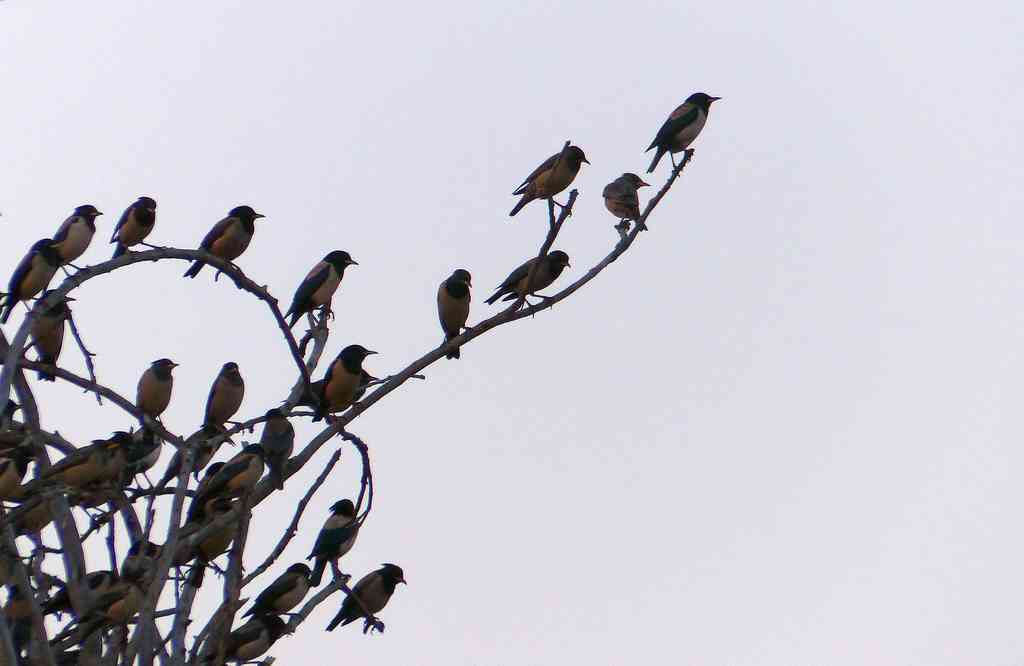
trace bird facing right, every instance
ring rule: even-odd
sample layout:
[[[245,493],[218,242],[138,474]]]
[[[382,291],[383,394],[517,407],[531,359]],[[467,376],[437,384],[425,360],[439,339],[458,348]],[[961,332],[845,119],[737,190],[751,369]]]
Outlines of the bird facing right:
[[[530,278],[530,271],[534,264],[538,262],[538,258],[534,257],[518,267],[509,275],[486,302],[493,305],[498,299],[504,296],[503,300],[507,301],[533,294],[551,285],[566,267],[570,266],[568,254],[560,250],[555,250],[540,258],[540,262]]]
[[[130,205],[122,214],[113,232],[110,242],[116,244],[113,259],[125,253],[128,248],[141,244],[154,228],[156,219],[156,210],[157,204],[153,198],[143,195]]]
[[[365,613],[376,614],[386,606],[399,583],[406,584],[403,570],[397,565],[386,563],[381,568],[366,575],[355,585],[350,596],[346,596],[338,613],[331,621],[327,627],[327,631],[331,631],[340,624],[344,626],[360,618],[370,619]],[[360,604],[352,597],[357,597]]]
[[[603,194],[606,209],[622,221],[638,221],[640,217],[638,189],[650,185],[633,173],[626,172],[604,187]]]
[[[303,314],[325,306],[329,310],[333,296],[340,285],[346,268],[351,265],[359,265],[346,251],[335,250],[329,253],[313,267],[298,287],[289,310],[285,313],[285,317],[292,316],[289,327],[293,327]]]
[[[437,297],[439,320],[447,342],[460,335],[468,318],[471,299],[471,275],[466,269],[457,269],[445,280],[441,284],[438,290]],[[456,346],[446,354],[446,359],[460,359],[460,349]]]
[[[234,208],[208,232],[200,244],[200,248],[228,262],[232,262],[240,256],[247,248],[252,239],[255,229],[255,220],[265,217],[263,214],[257,213],[251,206],[243,205]],[[192,278],[196,277],[205,264],[202,260],[196,260],[183,276]]]
[[[568,145],[563,150],[547,159],[535,169],[513,193],[513,195],[521,195],[521,199],[510,212],[510,216],[515,216],[521,209],[534,200],[551,198],[563,191],[573,182],[583,163],[590,164],[583,150],[577,146]]]
[[[688,148],[701,131],[706,121],[711,104],[722,98],[710,96],[702,92],[698,92],[689,96],[686,101],[674,110],[659,130],[646,152],[656,148],[657,150],[647,173],[652,173],[665,153],[675,154]],[[673,157],[673,167],[675,162]]]

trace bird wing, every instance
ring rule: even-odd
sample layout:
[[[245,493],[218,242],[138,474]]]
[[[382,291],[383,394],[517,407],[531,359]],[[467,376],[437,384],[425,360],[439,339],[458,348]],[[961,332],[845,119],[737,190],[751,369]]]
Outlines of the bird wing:
[[[209,250],[214,242],[220,238],[226,231],[230,225],[237,221],[234,217],[229,216],[216,223],[204,238],[200,245],[202,249]]]
[[[122,214],[119,219],[113,231],[110,241],[112,243],[116,242],[119,231],[126,223],[131,212],[133,208],[130,205]]]
[[[319,533],[311,555],[327,554],[345,542],[357,532],[359,524],[354,521],[343,527],[331,529],[322,529]]]
[[[518,267],[511,273],[499,287],[499,289],[504,288],[509,288],[513,287],[521,280],[527,277],[531,267],[536,260],[536,257],[529,260]]]
[[[330,266],[322,262],[318,267],[313,269],[301,283],[295,293],[292,306],[288,312],[294,311],[299,304],[308,302],[316,291],[326,280],[330,273]]]
[[[57,243],[64,241],[67,237],[70,228],[76,216],[72,215],[63,221],[53,238],[53,241]]]
[[[648,151],[662,144],[668,143],[679,131],[697,119],[699,111],[697,106],[688,103],[684,103],[676,108],[662,126],[649,147]]]
[[[18,264],[10,280],[8,290],[9,292],[8,297],[11,303],[15,303],[17,299],[17,288],[24,279],[31,269],[32,265],[32,261],[35,255],[35,251],[30,251]]]
[[[622,198],[625,192],[620,179],[617,179],[605,186],[602,192],[602,196],[605,198],[617,199]]]
[[[230,642],[234,644],[235,648],[258,640],[265,627],[261,621],[255,619],[247,622],[237,629],[231,632],[230,637]]]
[[[526,187],[538,176],[543,172],[553,167],[562,152],[558,152],[547,159],[534,170],[512,194],[517,195],[524,193]]]
[[[259,607],[263,607],[267,608],[271,607],[273,601],[294,589],[296,584],[296,574],[286,573],[277,578],[273,583],[259,594],[254,604],[254,608]]]
[[[203,494],[204,498],[208,498],[219,492],[231,479],[247,470],[251,461],[247,457],[242,459],[235,459],[230,461],[220,468],[204,490]],[[196,500],[200,499],[197,495]]]

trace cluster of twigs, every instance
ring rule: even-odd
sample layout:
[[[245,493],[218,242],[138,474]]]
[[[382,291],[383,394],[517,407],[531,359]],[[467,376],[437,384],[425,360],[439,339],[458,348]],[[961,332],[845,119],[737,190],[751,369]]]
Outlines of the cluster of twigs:
[[[38,541],[29,559],[21,557],[11,522],[13,513],[30,508],[28,503],[0,518],[0,560],[12,566],[11,583],[28,602],[31,625],[29,652],[35,663],[56,666],[58,661],[46,629],[41,603],[54,580],[42,571],[42,560],[50,551],[61,553],[67,587],[76,616],[89,607],[89,593],[83,582],[86,574],[83,542],[108,527],[106,541],[112,570],[118,561],[113,522],[119,516],[133,542],[148,539],[153,528],[154,502],[159,495],[172,497],[164,546],[132,630],[111,631],[105,651],[99,634],[82,643],[78,663],[129,664],[179,666],[198,664],[204,642],[215,666],[224,663],[223,639],[243,601],[240,593],[269,570],[296,535],[304,512],[342,457],[336,449],[297,506],[293,518],[266,559],[244,577],[241,565],[252,512],[275,490],[271,481],[264,477],[236,509],[203,527],[196,539],[234,520],[240,528],[230,550],[221,606],[204,623],[196,624],[191,612],[197,589],[187,583],[173,586],[175,607],[164,610],[156,608],[164,593],[178,539],[196,451],[187,439],[144,416],[132,401],[98,381],[94,361],[72,319],[72,333],[85,360],[89,378],[27,359],[25,355],[31,323],[70,293],[95,278],[140,262],[204,260],[240,288],[264,303],[280,331],[297,370],[297,379],[281,407],[289,418],[310,416],[312,412],[295,409],[325,351],[329,334],[327,314],[308,316],[309,331],[297,342],[283,316],[276,297],[232,264],[204,251],[164,247],[126,254],[76,272],[34,304],[11,340],[0,330],[0,405],[13,391],[22,407],[26,440],[35,452],[37,476],[50,465],[47,447],[66,455],[76,448],[57,433],[42,430],[36,401],[23,371],[41,369],[106,401],[148,426],[181,455],[175,486],[117,490],[106,511],[91,517],[88,529],[80,533],[64,492],[43,493],[29,501],[50,503],[60,549],[47,549]],[[357,505],[358,522],[365,522],[373,506],[373,480],[368,445],[345,429],[359,416],[411,378],[423,378],[422,371],[455,349],[498,327],[540,313],[582,288],[630,248],[693,154],[689,150],[661,188],[649,201],[633,229],[617,226],[618,240],[608,254],[570,285],[532,304],[524,293],[505,308],[417,358],[392,375],[372,382],[363,398],[321,430],[289,460],[285,470],[286,480],[304,468],[324,445],[337,436],[352,444],[361,459],[362,473]],[[572,212],[579,193],[573,189],[562,206],[548,199],[548,230],[537,256],[547,255]],[[346,577],[337,577],[314,595],[288,621],[288,633],[294,633],[316,607],[341,590],[350,595]],[[0,613],[0,663],[20,663],[13,645],[11,627]],[[249,430],[266,419],[259,416],[232,427],[222,437]],[[135,504],[145,499],[147,518],[141,522]],[[188,628],[203,626],[187,649]],[[157,619],[167,618],[171,626],[165,635],[157,625]]]

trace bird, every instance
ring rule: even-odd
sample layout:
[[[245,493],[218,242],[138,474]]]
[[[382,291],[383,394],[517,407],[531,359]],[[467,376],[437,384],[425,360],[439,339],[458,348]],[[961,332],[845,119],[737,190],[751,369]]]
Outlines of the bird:
[[[603,188],[603,196],[606,209],[622,221],[639,221],[640,215],[638,189],[649,185],[634,173],[626,172]]]
[[[195,457],[192,472],[194,478],[198,480],[200,471],[202,471],[218,451],[222,443],[226,441],[234,445],[232,441],[224,436],[226,432],[223,426],[207,424],[188,437],[183,448],[195,448]],[[178,476],[182,460],[180,451],[176,451],[159,485],[165,485]]]
[[[550,198],[563,191],[573,182],[583,163],[590,164],[583,150],[577,146],[568,145],[563,150],[547,159],[535,169],[512,194],[521,196],[520,200],[511,211],[509,215],[514,216],[524,207],[535,199]]]
[[[457,269],[446,279],[439,286],[437,297],[439,320],[447,342],[460,335],[467,321],[471,302],[471,275],[466,269]],[[449,359],[460,359],[460,351],[459,347],[454,347],[445,356]]]
[[[100,481],[112,481],[120,479],[127,463],[127,448],[132,444],[132,436],[128,433],[118,430],[110,438],[103,440],[94,440],[90,446],[76,450],[40,473],[38,479],[29,484],[29,490],[33,490],[44,482],[53,481],[76,488],[82,488],[89,484]]]
[[[206,495],[210,482],[217,474],[221,468],[223,468],[226,463],[225,461],[219,461],[212,464],[207,468],[202,480],[198,483],[194,497]]]
[[[287,626],[281,618],[275,615],[258,615],[229,633],[224,648],[224,655],[225,661],[233,661],[239,663],[252,662],[263,654],[282,636],[287,632]],[[203,664],[209,664],[215,662],[217,650],[212,650],[203,659]]]
[[[358,265],[346,251],[335,250],[327,254],[321,261],[316,264],[299,285],[294,295],[292,303],[285,315],[292,317],[288,327],[293,327],[304,313],[310,312],[317,308],[326,306],[329,311],[332,298],[342,281],[346,267],[350,265]]]
[[[485,301],[489,304],[493,304],[500,298],[504,296],[503,300],[507,301],[533,294],[551,285],[566,267],[570,266],[568,254],[560,250],[555,250],[540,258],[540,262],[535,270],[529,285],[527,283],[531,269],[538,260],[536,257],[519,266],[501,283],[494,294]]]
[[[62,350],[65,328],[65,322],[71,314],[67,304],[76,299],[66,296],[51,307],[41,313],[32,323],[30,331],[34,346],[38,354],[38,363],[55,366]],[[51,373],[44,370],[40,370],[36,373],[41,381],[55,381],[55,376]],[[45,299],[50,295],[51,291],[45,291],[41,298]]]
[[[20,535],[37,534],[54,519],[48,499],[38,497],[28,498],[18,510],[12,513],[12,518],[15,534]]]
[[[15,428],[17,424],[13,419],[15,413],[20,409],[20,405],[11,399],[7,399],[4,409],[0,413],[0,431],[7,431]]]
[[[119,580],[117,573],[113,571],[104,570],[89,573],[85,577],[85,584],[93,596],[100,596],[110,591]],[[51,614],[59,615],[73,610],[72,604],[68,588],[64,586],[40,607],[44,615]]]
[[[25,476],[31,457],[27,451],[20,447],[14,447],[4,452],[0,458],[0,499],[5,500],[21,499],[24,495],[21,488],[21,484]]]
[[[150,428],[144,427],[132,434],[132,443],[128,446],[125,481],[129,481],[139,474],[146,476],[148,471],[156,465],[162,452],[163,440]]]
[[[227,497],[216,497],[210,501],[205,510],[189,517],[179,535],[179,543],[171,563],[175,566],[182,566],[196,558],[197,563],[190,575],[190,584],[195,587],[201,587],[206,566],[229,548],[237,533],[238,527],[238,520],[227,520],[205,535],[202,541],[195,542],[194,536],[226,515],[234,511],[237,504]]]
[[[326,566],[329,562],[336,561],[350,551],[354,545],[360,525],[356,518],[356,512],[354,504],[348,498],[336,502],[330,507],[331,515],[327,518],[318,534],[311,553],[306,559],[315,559],[314,569],[309,582],[313,588],[319,586]]]
[[[230,210],[227,216],[215,224],[201,242],[200,248],[230,263],[240,256],[247,248],[253,236],[255,228],[255,220],[266,217],[247,205],[241,205]],[[203,260],[195,260],[183,276],[192,278],[196,277],[205,264]]]
[[[399,583],[406,584],[403,570],[395,564],[385,563],[381,568],[369,573],[358,581],[350,595],[346,596],[338,613],[331,621],[327,627],[327,631],[331,631],[339,625],[344,626],[360,618],[365,618],[368,622],[372,619],[366,614],[374,615],[383,609],[389,601]]]
[[[154,361],[142,374],[137,385],[136,406],[147,416],[155,420],[161,416],[168,406],[170,401],[173,387],[173,380],[172,371],[180,365],[167,358],[162,358]]]
[[[153,198],[146,196],[141,196],[123,212],[111,236],[110,243],[116,244],[112,258],[116,258],[126,252],[128,248],[141,244],[146,245],[143,241],[151,232],[155,225],[157,204]]]
[[[268,468],[270,476],[275,488],[279,490],[283,489],[285,466],[293,451],[295,434],[294,428],[279,408],[267,410],[266,419],[260,441]]]
[[[19,263],[10,279],[2,314],[0,314],[0,323],[6,323],[15,305],[20,301],[27,301],[46,289],[60,264],[60,258],[53,240],[46,238],[35,242],[28,253]]]
[[[100,595],[90,609],[82,618],[79,624],[76,636],[76,643],[81,643],[96,631],[109,626],[127,624],[135,615],[139,609],[145,594],[141,587],[142,578],[136,574],[124,574],[111,588],[108,592]]]
[[[216,497],[240,497],[251,491],[262,477],[265,465],[263,448],[258,444],[249,444],[217,470],[207,483],[202,494],[197,493],[191,505],[202,505]]]
[[[132,543],[121,564],[122,575],[131,575],[136,576],[143,580],[145,585],[152,573],[163,551],[162,546],[144,539],[138,539]]]
[[[656,135],[651,144],[645,152],[657,149],[647,173],[653,173],[662,156],[668,151],[671,156],[688,148],[700,133],[706,121],[711,104],[722,98],[710,96],[702,92],[698,92],[691,95],[671,113]],[[673,168],[677,165],[672,157]]]
[[[264,590],[258,595],[253,605],[243,616],[285,614],[292,610],[304,599],[310,588],[310,578],[311,572],[308,566],[302,563],[297,563],[292,565]]]
[[[61,224],[53,238],[62,265],[73,265],[72,262],[83,254],[90,244],[96,231],[95,218],[103,214],[90,204],[77,206],[72,214]]]
[[[224,426],[238,410],[244,397],[245,386],[237,363],[229,362],[223,365],[211,388],[206,405],[203,425]]]
[[[364,372],[361,366],[367,356],[378,353],[355,343],[344,348],[330,365],[322,382],[313,387],[318,403],[313,421],[320,421],[328,414],[343,411],[353,404],[358,398],[360,388],[364,382]]]

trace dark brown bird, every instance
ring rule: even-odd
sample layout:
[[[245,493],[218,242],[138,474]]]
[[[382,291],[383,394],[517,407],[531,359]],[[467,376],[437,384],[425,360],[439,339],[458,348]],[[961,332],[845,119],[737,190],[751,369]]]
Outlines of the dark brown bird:
[[[81,643],[96,631],[110,626],[127,624],[138,612],[145,594],[140,585],[142,580],[134,575],[130,576],[124,575],[115,583],[109,591],[99,596],[92,607],[81,620],[76,635],[76,642]]]
[[[76,300],[66,295],[63,299],[41,314],[33,321],[30,331],[34,346],[38,354],[38,362],[47,365],[56,366],[62,348],[65,330],[65,323],[71,313],[66,303]],[[55,375],[40,369],[37,374],[41,381],[55,381]],[[45,299],[51,292],[46,290],[41,298]]]
[[[111,591],[119,579],[116,573],[112,571],[97,571],[85,575],[85,583],[91,594],[97,597]],[[64,586],[41,606],[43,614],[61,614],[72,611],[72,605],[68,588]]]
[[[706,121],[711,104],[722,98],[710,96],[702,92],[698,92],[689,96],[686,101],[674,110],[662,126],[646,152],[656,148],[656,153],[647,172],[652,174],[663,155],[667,152],[672,155],[687,149],[700,133]],[[672,157],[673,168],[677,165]]]
[[[244,616],[284,614],[292,610],[304,599],[310,588],[310,568],[301,562],[292,565],[269,586],[258,595],[252,607]]]
[[[633,173],[626,172],[604,187],[603,194],[606,209],[622,221],[639,221],[640,215],[638,189],[650,185]]]
[[[310,312],[317,308],[324,307],[329,311],[333,295],[341,284],[346,266],[359,264],[351,258],[348,252],[335,250],[326,255],[323,259],[314,266],[301,283],[295,294],[291,305],[285,317],[291,316],[290,327],[294,326],[303,314]]]
[[[377,353],[359,345],[349,345],[343,349],[329,367],[322,383],[317,383],[314,389],[317,401],[315,421],[322,420],[326,415],[343,411],[352,405],[358,398],[360,389],[364,384],[364,372],[361,366],[367,356]]]
[[[324,523],[318,535],[311,553],[306,559],[315,559],[315,565],[310,581],[311,587],[316,587],[320,584],[326,566],[329,562],[336,561],[349,552],[354,545],[360,525],[356,519],[355,505],[350,500],[344,499],[337,502],[331,506],[331,514]]]
[[[143,585],[147,585],[163,550],[162,546],[141,538],[133,543],[122,562],[121,571],[123,576],[133,576],[143,581]]]
[[[80,205],[74,211],[60,226],[53,238],[62,265],[73,265],[72,262],[83,254],[90,244],[96,231],[95,218],[103,214],[92,205]]]
[[[15,447],[5,451],[0,458],[0,499],[7,500],[21,499],[24,495],[21,485],[26,473],[31,457],[29,453],[20,447]]]
[[[250,444],[220,467],[205,485],[202,494],[197,493],[193,501],[192,506],[207,504],[213,497],[240,497],[251,491],[262,477],[265,465],[263,448],[258,444]]]
[[[128,248],[141,244],[145,245],[144,240],[151,232],[155,225],[157,204],[151,197],[141,196],[122,213],[109,242],[116,244],[113,259],[125,253]]]
[[[144,371],[137,386],[136,406],[147,416],[155,420],[161,416],[168,406],[171,398],[173,386],[173,378],[172,371],[180,365],[165,357],[152,362],[151,366]]]
[[[260,442],[274,487],[279,490],[283,489],[285,466],[293,451],[295,434],[293,427],[281,410],[276,408],[269,410],[266,414],[266,419]]]
[[[205,410],[204,425],[224,426],[239,409],[244,396],[245,386],[237,364],[233,362],[228,362],[223,365],[211,388]]]
[[[10,280],[3,311],[0,315],[0,323],[6,323],[15,305],[20,301],[27,301],[46,289],[61,262],[55,243],[50,239],[42,239],[33,244],[29,252],[21,261],[16,268]]]
[[[460,335],[466,323],[469,314],[471,298],[471,275],[466,269],[456,269],[439,287],[437,297],[439,320],[447,342]],[[446,354],[446,358],[453,359],[460,359],[460,349],[456,346]]]
[[[497,290],[486,302],[491,305],[504,296],[503,301],[510,301],[522,296],[531,295],[551,285],[559,276],[564,269],[570,265],[568,255],[563,251],[555,250],[541,258],[528,286],[527,282],[531,268],[538,258],[531,259],[514,270],[497,289]]]
[[[224,516],[234,511],[235,503],[227,497],[216,497],[207,503],[204,511],[197,512],[183,526],[179,538],[179,543],[173,561],[174,566],[181,566],[194,559],[198,561],[190,576],[190,583],[195,587],[201,586],[206,566],[220,555],[228,550],[237,533],[238,520],[228,520],[204,537],[202,541],[196,542],[194,538],[201,530],[216,522]]]
[[[399,583],[406,584],[403,570],[397,565],[385,563],[381,568],[368,574],[358,581],[351,594],[345,598],[338,613],[331,621],[327,627],[327,631],[331,631],[340,624],[344,626],[360,618],[371,620],[367,615],[366,611],[374,615],[383,609],[389,601]],[[352,597],[357,597],[361,604]]]
[[[77,488],[83,488],[89,484],[97,482],[120,480],[127,464],[128,448],[132,443],[132,435],[118,430],[107,440],[94,440],[91,445],[80,449],[68,455],[41,473],[36,481],[29,484],[32,490],[47,482],[56,482]]]
[[[43,498],[29,498],[12,513],[14,530],[16,535],[37,534],[47,525],[54,520],[49,501]]]
[[[261,656],[282,636],[287,632],[287,626],[282,619],[275,615],[262,615],[253,618],[238,628],[232,631],[227,638],[225,649],[225,661],[232,661],[238,663],[251,662]],[[216,650],[202,658],[204,664],[212,663],[216,657]]]
[[[194,447],[196,451],[196,456],[192,472],[194,478],[198,480],[200,471],[202,471],[218,451],[223,442],[227,441],[233,444],[231,440],[224,437],[226,431],[223,426],[211,425],[206,425],[187,438],[185,443],[186,447]],[[181,463],[181,453],[176,451],[160,483],[164,485],[177,478]]]
[[[202,240],[199,248],[231,263],[240,256],[247,248],[253,236],[255,228],[255,220],[265,217],[249,206],[243,205],[236,207],[229,211],[228,216],[218,222]],[[183,276],[194,278],[206,263],[198,259],[191,266]]]
[[[521,199],[510,212],[510,216],[515,216],[521,209],[534,200],[551,198],[563,191],[573,182],[583,163],[589,163],[582,149],[577,146],[569,145],[562,151],[550,157],[537,167],[513,193],[513,195],[521,195]]]

